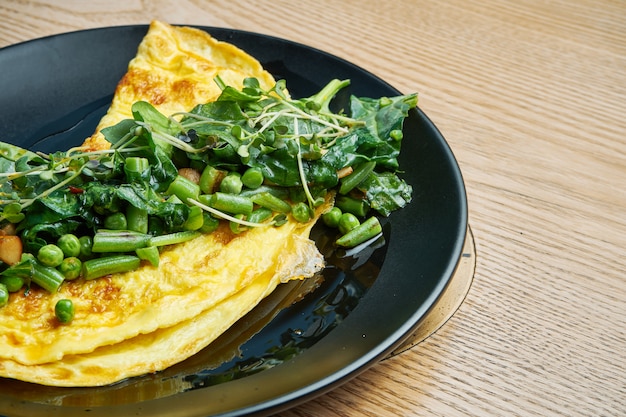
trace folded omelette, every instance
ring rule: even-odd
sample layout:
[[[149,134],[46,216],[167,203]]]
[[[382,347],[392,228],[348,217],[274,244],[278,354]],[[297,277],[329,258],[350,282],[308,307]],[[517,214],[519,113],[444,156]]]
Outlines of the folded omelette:
[[[33,286],[28,293],[12,292],[10,301],[0,312],[0,376],[52,386],[96,386],[109,384],[130,377],[162,370],[191,356],[207,346],[283,282],[311,277],[323,267],[324,259],[309,236],[311,228],[327,206],[323,204],[307,224],[290,219],[284,226],[255,228],[235,236],[228,227],[222,227],[215,232],[168,248],[162,253],[159,267],[146,265],[134,271],[89,281],[81,279],[64,283],[55,295]],[[94,135],[85,141],[85,149],[102,149],[110,146],[99,131],[132,116],[131,105],[138,100],[148,101],[164,114],[187,111],[197,104],[215,100],[221,91],[213,80],[218,74],[226,84],[240,89],[246,77],[256,77],[264,88],[270,88],[276,82],[258,61],[233,45],[215,40],[203,31],[153,22],[117,88],[109,111],[102,119]],[[54,305],[61,298],[73,299],[76,315],[71,325],[62,325],[54,318]]]

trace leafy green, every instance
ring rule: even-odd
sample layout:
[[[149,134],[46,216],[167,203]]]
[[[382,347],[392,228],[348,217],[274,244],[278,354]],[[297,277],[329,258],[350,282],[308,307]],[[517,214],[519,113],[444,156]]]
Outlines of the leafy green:
[[[216,101],[197,105],[192,111],[166,116],[146,101],[135,102],[132,107],[133,117],[101,130],[111,149],[87,152],[79,148],[45,155],[28,151],[0,141],[0,224],[15,223],[28,252],[35,253],[38,248],[68,233],[92,235],[103,226],[106,216],[124,211],[130,206],[144,211],[153,225],[151,233],[173,233],[183,230],[191,212],[204,204],[191,201],[187,204],[167,194],[168,186],[179,176],[179,169],[191,167],[199,171],[209,166],[228,172],[242,173],[249,168],[259,168],[267,185],[283,190],[313,208],[318,198],[339,183],[339,172],[356,168],[366,162],[375,164],[366,178],[350,189],[351,197],[366,200],[369,207],[385,216],[411,202],[412,188],[397,175],[403,123],[409,111],[417,105],[416,94],[380,99],[350,97],[348,113],[330,111],[330,104],[338,92],[349,85],[349,80],[331,80],[319,93],[295,100],[290,97],[284,79],[268,90],[262,89],[257,79],[246,79],[241,90],[228,86],[218,77],[215,81],[223,91]],[[148,164],[128,177],[125,170],[127,158],[147,160]],[[250,225],[243,220],[224,216],[211,209],[211,214]]]

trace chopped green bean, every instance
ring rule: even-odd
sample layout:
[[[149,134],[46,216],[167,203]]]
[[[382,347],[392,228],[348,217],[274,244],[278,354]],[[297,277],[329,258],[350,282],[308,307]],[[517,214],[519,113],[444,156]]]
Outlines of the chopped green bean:
[[[262,193],[253,195],[251,198],[252,201],[262,207],[264,207],[276,212],[283,213],[289,213],[291,210],[291,205],[287,202],[279,198],[268,192],[264,192]]]
[[[139,257],[130,255],[118,255],[92,259],[84,262],[83,263],[83,272],[82,274],[85,280],[90,280],[112,274],[131,271],[139,268],[141,261]]]
[[[220,170],[212,166],[208,165],[203,169],[199,182],[199,186],[202,192],[206,194],[211,194],[217,190],[221,181],[226,175],[227,171]]]
[[[341,179],[341,184],[339,190],[339,194],[346,194],[356,187],[366,178],[372,173],[376,165],[376,161],[368,161],[357,166],[351,174]]]
[[[352,229],[335,241],[338,246],[349,247],[354,247],[376,236],[382,232],[382,227],[377,217],[372,216],[356,227]]]
[[[170,184],[166,192],[167,194],[176,196],[183,202],[187,202],[188,199],[197,199],[200,193],[200,189],[199,185],[180,175],[178,175]]]
[[[208,205],[214,209],[233,214],[243,214],[247,215],[251,213],[254,205],[252,199],[238,195],[219,192],[217,192],[212,195]]]
[[[200,207],[196,206],[192,206],[190,209],[189,214],[187,219],[183,225],[183,230],[198,230],[203,227],[204,222],[203,211]]]
[[[0,307],[1,307],[7,304],[9,300],[9,291],[5,284],[0,283]]]
[[[92,252],[99,253],[132,252],[139,248],[147,246],[148,242],[151,237],[150,235],[127,230],[123,231],[106,230],[96,232],[93,239]]]
[[[193,239],[201,234],[197,231],[183,231],[164,235],[151,237],[148,242],[148,246],[162,246],[176,244],[184,242]]]
[[[265,221],[270,218],[273,213],[270,209],[262,207],[260,207],[255,210],[248,216],[247,221],[251,222],[252,223],[261,223]]]
[[[127,228],[129,230],[141,233],[148,233],[148,214],[147,210],[138,208],[132,205],[129,205],[126,210]]]
[[[62,273],[52,267],[45,266],[36,261],[32,261],[31,266],[31,280],[44,289],[52,293],[56,292],[65,279]]]
[[[137,255],[140,259],[149,261],[154,267],[158,267],[160,260],[159,250],[157,246],[147,246],[149,247],[139,248],[135,251]]]
[[[353,198],[349,196],[341,195],[336,197],[335,206],[339,208],[344,212],[351,213],[358,217],[362,218],[366,216],[370,208],[369,204],[366,200],[358,198]]]
[[[203,224],[201,228],[199,230],[200,232],[206,234],[211,233],[216,230],[219,226],[220,223],[219,220],[214,217],[209,213],[203,211],[202,215],[203,217]]]

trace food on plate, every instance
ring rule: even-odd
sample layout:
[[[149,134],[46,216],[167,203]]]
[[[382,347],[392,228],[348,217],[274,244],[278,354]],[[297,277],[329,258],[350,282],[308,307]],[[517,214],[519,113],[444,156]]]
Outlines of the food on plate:
[[[110,108],[91,137],[81,147],[46,155],[0,143],[0,228],[0,306],[0,376],[55,386],[97,386],[164,369],[189,357],[213,341],[284,281],[314,277],[325,262],[308,233],[319,219],[338,232],[337,246],[354,247],[376,238],[382,231],[378,216],[386,216],[410,202],[412,188],[397,176],[403,120],[417,101],[416,95],[374,99],[351,97],[349,113],[330,111],[330,103],[338,91],[350,85],[348,80],[332,80],[315,95],[294,100],[287,91],[287,80],[274,80],[254,58],[230,44],[217,41],[203,31],[153,22],[117,89]]]

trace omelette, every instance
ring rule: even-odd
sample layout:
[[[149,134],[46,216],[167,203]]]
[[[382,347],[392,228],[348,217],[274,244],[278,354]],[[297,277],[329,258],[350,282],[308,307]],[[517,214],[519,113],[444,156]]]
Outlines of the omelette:
[[[9,302],[0,312],[0,376],[52,386],[99,386],[113,383],[126,378],[162,370],[191,356],[207,346],[283,282],[311,277],[324,267],[324,259],[308,235],[319,217],[331,204],[330,199],[317,209],[310,221],[301,224],[290,217],[284,226],[252,228],[241,234],[235,234],[226,226],[187,242],[167,247],[161,254],[158,267],[146,264],[136,270],[87,281],[82,278],[64,283],[55,294],[35,287],[11,294]],[[216,40],[203,31],[153,22],[117,88],[110,108],[91,137],[85,140],[84,150],[104,149],[110,146],[100,131],[132,116],[131,105],[140,100],[147,101],[165,115],[189,110],[196,104],[215,100],[221,91],[213,80],[218,75],[227,84],[240,89],[246,77],[258,78],[262,88],[270,88],[276,82],[259,62],[235,46]],[[76,315],[70,325],[62,325],[54,318],[54,304],[64,297],[74,301]]]

